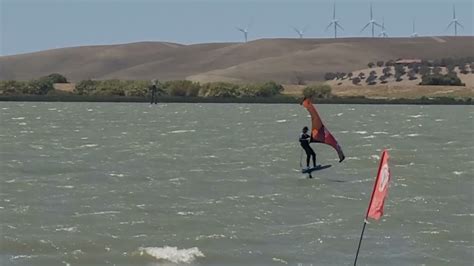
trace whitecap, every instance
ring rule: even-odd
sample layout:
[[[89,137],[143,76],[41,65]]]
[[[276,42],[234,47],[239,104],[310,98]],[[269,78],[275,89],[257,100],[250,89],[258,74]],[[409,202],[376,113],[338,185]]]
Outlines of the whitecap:
[[[225,238],[226,236],[222,234],[213,234],[211,235],[200,235],[195,238],[195,240],[208,239],[216,239]]]
[[[288,264],[288,262],[282,259],[276,258],[275,257],[271,259],[274,260],[272,261],[279,262],[284,264]]]
[[[77,227],[73,227],[75,226],[71,227],[64,227],[56,228],[55,231],[60,231],[73,232],[77,232]]]
[[[72,189],[75,187],[71,185],[66,185],[64,186],[56,186],[57,188],[61,188]]]
[[[143,247],[139,248],[140,255],[146,254],[155,258],[159,260],[164,260],[169,261],[173,263],[189,263],[193,262],[196,258],[201,257],[205,257],[205,255],[196,247],[191,248],[187,249],[179,249],[175,247],[166,246],[161,248],[157,247],[147,247],[143,248]]]
[[[356,157],[346,157],[346,160],[362,160],[360,158]]]
[[[378,155],[371,155],[370,158],[373,159],[379,160],[380,158],[380,156]]]
[[[420,136],[420,134],[416,133],[412,133],[410,134],[405,135],[408,137],[413,137]]]
[[[14,120],[23,120],[26,118],[24,117],[14,117],[10,119]]]
[[[195,130],[177,130],[173,131],[167,132],[173,134],[182,133],[195,132]]]
[[[380,131],[375,131],[377,132],[373,132],[373,134],[388,134],[388,132]]]
[[[278,120],[275,122],[279,123],[283,123],[288,121],[284,119],[282,120]]]
[[[73,216],[77,217],[91,215],[96,215],[113,214],[117,214],[122,212],[118,211],[102,211],[100,212],[84,213],[77,213]]]
[[[360,134],[367,134],[367,131],[356,131],[353,133]]]
[[[84,144],[86,145],[81,145],[80,148],[83,148],[88,147],[88,148],[100,146],[97,144]]]
[[[464,174],[464,172],[462,171],[453,171],[453,174],[458,175],[458,176]]]
[[[122,177],[125,175],[123,174],[110,173],[109,176],[113,176]]]
[[[373,135],[368,135],[370,136],[361,137],[364,139],[372,139],[376,137]]]

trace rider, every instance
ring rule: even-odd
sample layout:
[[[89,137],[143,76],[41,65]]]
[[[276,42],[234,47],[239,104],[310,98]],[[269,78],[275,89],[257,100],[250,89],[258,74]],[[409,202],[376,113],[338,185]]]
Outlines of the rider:
[[[313,167],[316,167],[316,155],[314,151],[310,146],[311,137],[308,133],[309,129],[305,126],[302,130],[302,132],[299,139],[301,147],[303,148],[306,153],[307,157],[306,158],[306,164],[308,170],[310,163],[311,156],[312,157]]]

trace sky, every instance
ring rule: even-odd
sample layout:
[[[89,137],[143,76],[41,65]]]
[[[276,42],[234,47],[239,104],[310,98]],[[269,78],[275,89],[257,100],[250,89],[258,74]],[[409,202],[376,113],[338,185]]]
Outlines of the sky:
[[[147,41],[166,41],[187,44],[217,42],[243,42],[243,34],[235,28],[249,26],[249,41],[264,38],[294,38],[298,37],[292,26],[300,28],[308,26],[305,38],[331,38],[334,32],[325,30],[331,19],[334,1],[308,0],[175,0],[0,0],[0,55],[11,55],[72,46],[111,44]],[[465,29],[458,28],[458,35],[473,35],[474,0],[336,0],[336,15],[345,31],[337,33],[344,37],[370,37],[370,31],[360,32],[369,19],[369,4],[373,5],[374,19],[380,23],[384,20],[387,33],[392,37],[408,37],[412,32],[412,20],[416,19],[416,32],[421,36],[435,36],[453,35],[454,29],[445,30],[452,18],[453,3],[456,7],[456,17]]]

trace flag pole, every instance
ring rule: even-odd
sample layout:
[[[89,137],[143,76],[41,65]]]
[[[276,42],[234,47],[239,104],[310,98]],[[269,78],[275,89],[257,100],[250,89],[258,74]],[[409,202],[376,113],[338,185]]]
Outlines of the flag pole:
[[[354,262],[354,266],[356,266],[359,253],[364,232],[367,224],[367,220],[365,219],[364,218],[364,222],[362,230],[360,237],[358,246],[355,259]]]
[[[369,214],[370,208],[372,204],[375,190],[376,190],[377,182],[377,178],[374,183],[373,189],[369,203],[365,217],[364,222],[363,228],[361,234],[356,255],[354,262],[354,266],[356,266],[359,253],[361,244],[363,237],[363,233],[364,235],[365,228],[368,222],[367,219]],[[383,159],[384,159],[385,153],[382,153],[381,159],[380,160],[381,162],[378,169],[377,173],[377,177],[379,176],[381,171]]]

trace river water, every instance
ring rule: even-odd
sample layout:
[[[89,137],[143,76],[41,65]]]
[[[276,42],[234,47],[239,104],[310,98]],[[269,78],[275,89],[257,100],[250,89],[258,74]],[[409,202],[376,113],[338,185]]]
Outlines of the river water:
[[[473,231],[474,106],[336,105],[321,105],[317,107],[326,125],[340,143],[347,157],[343,163],[338,163],[336,152],[326,145],[314,144],[318,161],[333,167],[317,172],[312,180],[299,173],[301,151],[297,142],[300,129],[310,123],[307,111],[299,105],[229,104],[160,104],[156,105],[119,103],[39,103],[1,102],[0,107],[0,265],[334,265],[352,265],[363,221],[382,149],[389,149],[392,178],[383,218],[367,225],[358,265],[472,265],[474,248]]]

